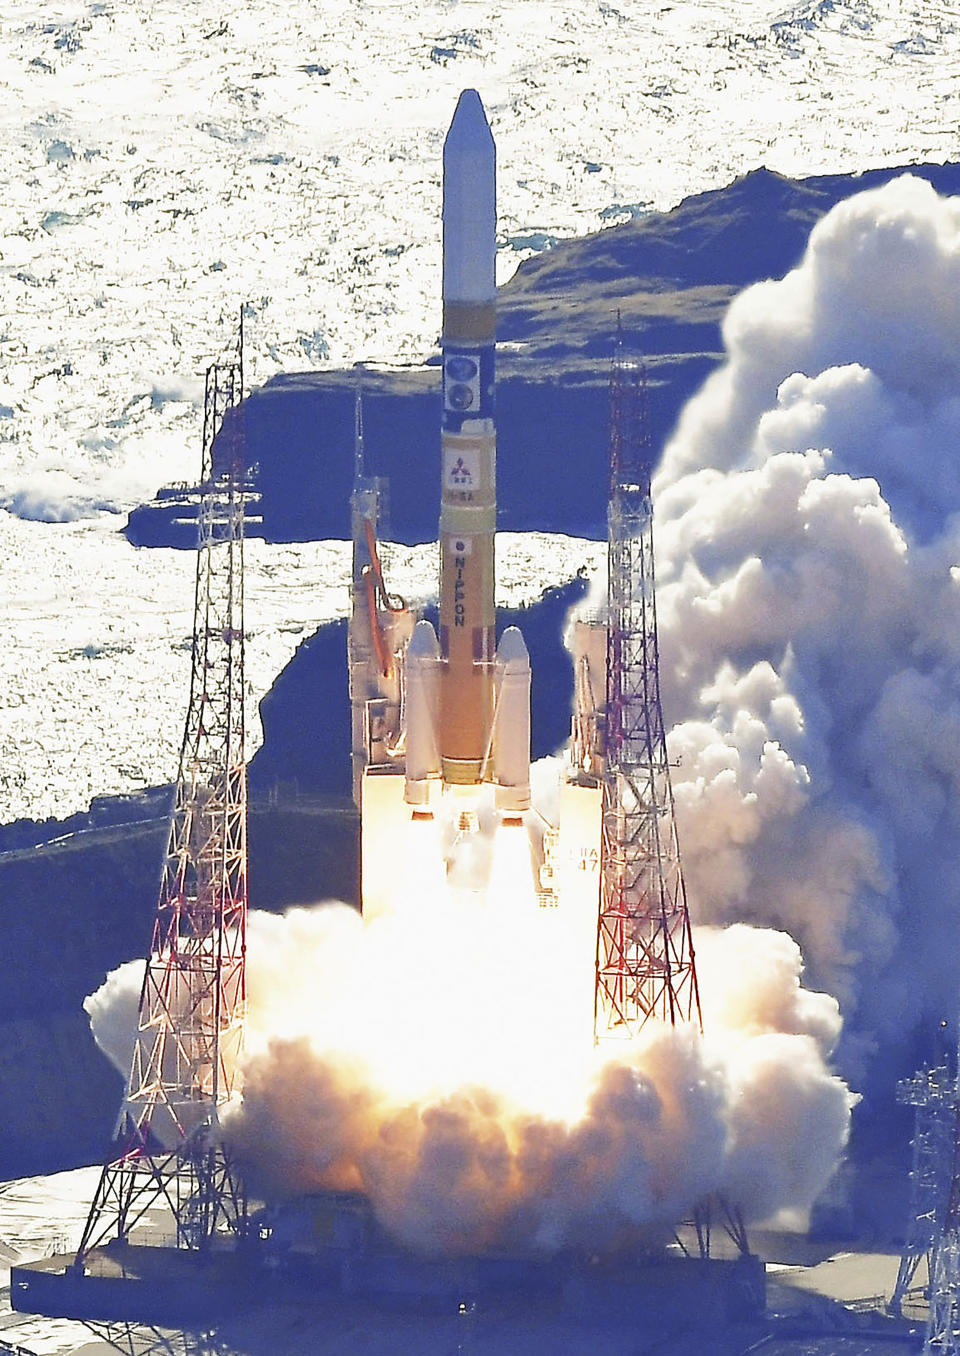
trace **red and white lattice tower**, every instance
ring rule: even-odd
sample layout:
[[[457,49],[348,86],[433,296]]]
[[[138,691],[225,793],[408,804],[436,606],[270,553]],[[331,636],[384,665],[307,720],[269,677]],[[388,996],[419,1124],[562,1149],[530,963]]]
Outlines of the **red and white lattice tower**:
[[[650,442],[642,374],[625,365],[619,344],[611,376],[611,474],[608,519],[608,601],[605,766],[603,785],[601,891],[597,947],[595,1039],[635,1035],[651,1017],[669,1024],[702,1022],[693,947],[678,844],[660,694],[654,572]]]
[[[247,899],[247,812],[244,734],[243,531],[247,480],[241,422],[242,358],[213,366],[207,371],[190,698],[152,939],[140,998],[137,1038],[114,1143],[102,1173],[77,1256],[78,1267],[90,1250],[114,1240],[124,1241],[149,1209],[166,1206],[172,1215],[178,1247],[203,1248],[217,1233],[243,1233],[247,1213],[244,1188],[219,1130],[222,1109],[240,1094],[238,1066],[245,1020],[245,946]]]

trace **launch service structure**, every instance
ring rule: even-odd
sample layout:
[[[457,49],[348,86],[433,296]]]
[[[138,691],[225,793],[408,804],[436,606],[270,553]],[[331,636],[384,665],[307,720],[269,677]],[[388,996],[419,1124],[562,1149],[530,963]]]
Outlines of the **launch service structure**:
[[[243,526],[248,477],[241,429],[242,361],[211,366],[207,371],[190,698],[151,944],[145,968],[131,1069],[114,1137],[76,1257],[75,1268],[81,1275],[94,1250],[112,1242],[124,1243],[150,1211],[156,1228],[158,1209],[171,1221],[177,1247],[203,1251],[218,1234],[241,1235],[247,1214],[244,1188],[220,1131],[222,1109],[239,1096],[239,1060],[244,1033],[247,888],[247,812],[244,740],[243,613]]]
[[[899,1316],[905,1299],[919,1285],[926,1290],[935,1271],[934,1258],[943,1223],[949,1189],[957,1106],[957,1079],[945,1065],[923,1069],[897,1084],[897,1102],[916,1109],[910,1169],[911,1209],[895,1286],[889,1305],[890,1311]],[[925,1262],[925,1275],[920,1265]],[[923,1281],[917,1281],[919,1271]]]
[[[602,785],[601,891],[597,930],[594,1026],[596,1041],[634,1037],[649,1020],[702,1025],[692,934],[683,878],[660,692],[654,570],[651,452],[643,372],[625,360],[619,333],[610,382],[611,421],[608,532],[607,609],[578,616],[572,629],[575,688],[571,748],[573,766]]]
[[[930,1279],[928,1324],[924,1350],[925,1356],[960,1356],[960,1115],[954,1117],[954,1138],[949,1189],[942,1227],[933,1252],[933,1267]]]

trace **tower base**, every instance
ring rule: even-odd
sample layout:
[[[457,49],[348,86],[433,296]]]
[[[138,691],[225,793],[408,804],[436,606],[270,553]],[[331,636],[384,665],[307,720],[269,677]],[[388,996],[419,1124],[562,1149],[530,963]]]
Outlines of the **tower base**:
[[[10,1292],[12,1308],[20,1312],[60,1318],[114,1320],[169,1325],[207,1324],[262,1301],[264,1276],[262,1265],[255,1264],[235,1248],[198,1253],[170,1247],[133,1245],[115,1242],[106,1247],[89,1250],[78,1267],[76,1254],[61,1254],[11,1268]]]

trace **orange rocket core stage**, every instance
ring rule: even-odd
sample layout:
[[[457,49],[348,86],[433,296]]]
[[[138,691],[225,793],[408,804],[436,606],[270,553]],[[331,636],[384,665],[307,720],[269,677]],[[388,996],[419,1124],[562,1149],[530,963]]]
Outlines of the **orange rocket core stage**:
[[[440,686],[440,747],[443,781],[454,784],[471,784],[485,779],[491,733],[495,612],[494,595],[496,499],[495,494],[495,437],[492,430],[442,434],[443,483],[440,528],[440,645],[443,662]]]
[[[471,89],[462,93],[444,145],[443,214],[443,387],[440,540],[440,644],[439,751],[443,783],[468,786],[489,778],[493,711],[495,627],[494,588],[494,540],[496,524],[496,439],[494,405],[496,201],[496,154],[492,136],[478,93]]]

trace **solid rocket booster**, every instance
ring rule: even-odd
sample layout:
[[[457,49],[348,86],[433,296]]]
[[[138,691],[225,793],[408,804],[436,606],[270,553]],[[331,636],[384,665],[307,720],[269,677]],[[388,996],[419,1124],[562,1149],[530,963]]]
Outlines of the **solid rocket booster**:
[[[440,775],[440,757],[437,741],[436,714],[438,707],[438,688],[442,666],[436,634],[429,621],[421,620],[415,626],[405,657],[406,711],[405,801],[411,805],[430,808],[432,801],[432,788],[436,786]]]
[[[531,672],[528,651],[520,630],[511,626],[504,631],[496,652],[494,667],[495,707],[493,751],[496,788],[494,804],[504,819],[515,819],[530,807],[530,706]]]
[[[439,641],[442,660],[439,700],[439,751],[444,783],[470,785],[483,781],[490,742],[493,703],[495,483],[495,340],[496,158],[494,140],[477,90],[462,91],[443,149],[443,381]]]

